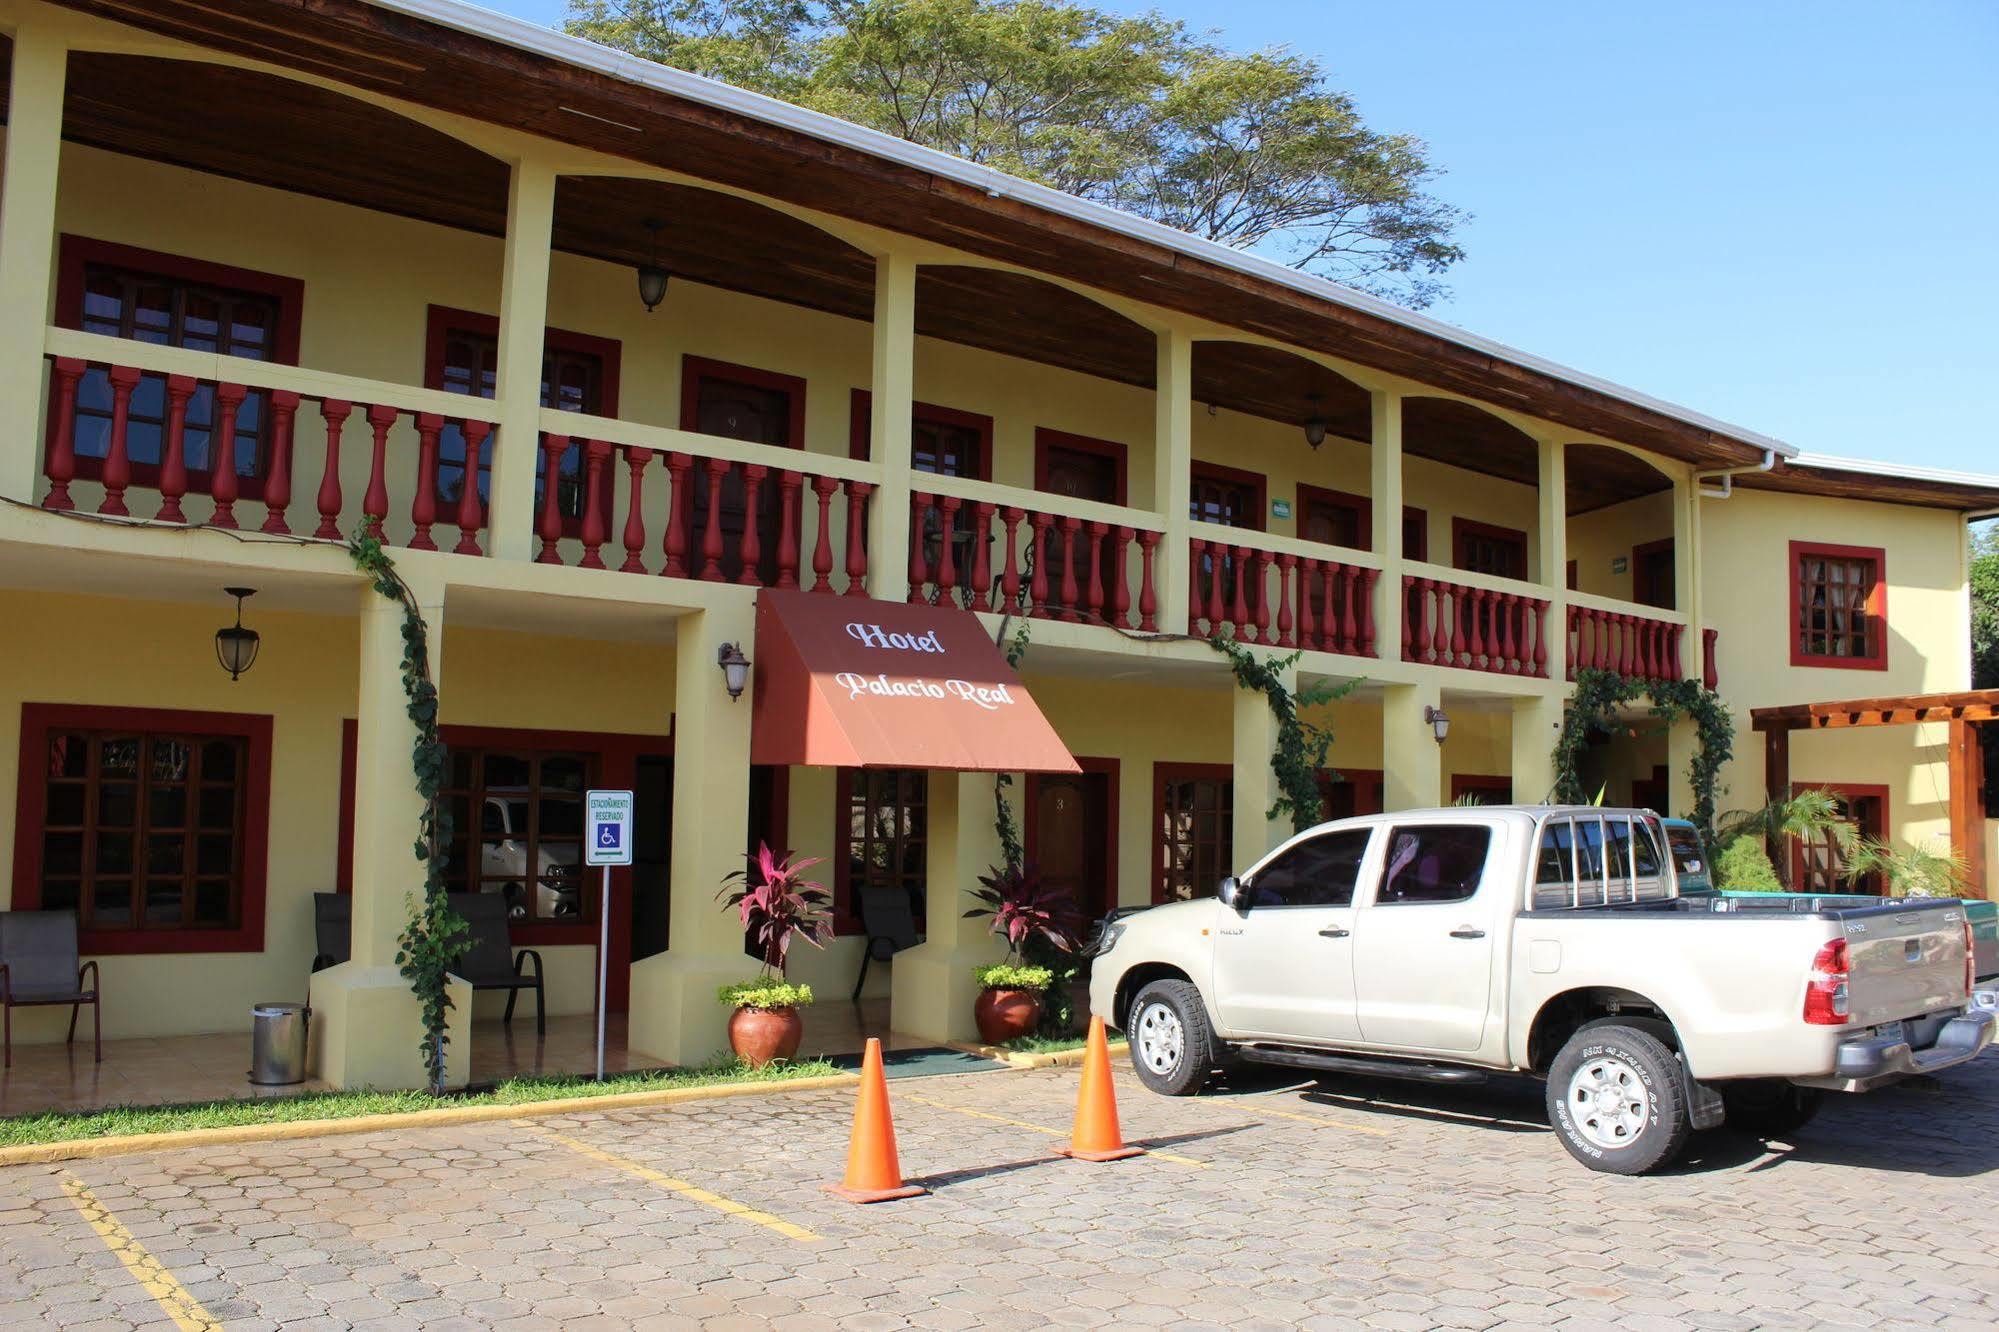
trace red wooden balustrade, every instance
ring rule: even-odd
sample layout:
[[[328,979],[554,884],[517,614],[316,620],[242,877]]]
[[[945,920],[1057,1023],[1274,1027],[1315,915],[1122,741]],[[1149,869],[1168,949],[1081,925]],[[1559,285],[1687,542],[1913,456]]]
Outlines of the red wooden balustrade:
[[[1445,579],[1404,575],[1403,660],[1499,674],[1546,677],[1548,657],[1548,601],[1527,594],[1456,583]]]
[[[1703,683],[1705,688],[1711,691],[1718,689],[1718,630],[1711,628],[1703,629]]]
[[[1271,553],[1221,539],[1194,537],[1190,542],[1189,630],[1208,635],[1225,632],[1239,641],[1360,656],[1378,655],[1374,602],[1379,570],[1311,556]]]
[[[1159,599],[1155,578],[1158,531],[917,491],[911,498],[908,600],[914,602],[955,603],[974,609],[1156,631]]]
[[[1604,669],[1633,679],[1672,681],[1684,678],[1681,650],[1685,626],[1639,614],[1572,605],[1568,613],[1569,648],[1568,673],[1571,680],[1582,669]]]

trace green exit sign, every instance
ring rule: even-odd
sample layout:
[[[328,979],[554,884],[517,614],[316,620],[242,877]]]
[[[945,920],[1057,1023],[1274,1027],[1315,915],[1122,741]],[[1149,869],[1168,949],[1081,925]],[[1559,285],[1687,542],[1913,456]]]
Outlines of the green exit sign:
[[[1271,503],[1272,516],[1277,518],[1288,519],[1292,517],[1292,505],[1289,500],[1273,499]]]

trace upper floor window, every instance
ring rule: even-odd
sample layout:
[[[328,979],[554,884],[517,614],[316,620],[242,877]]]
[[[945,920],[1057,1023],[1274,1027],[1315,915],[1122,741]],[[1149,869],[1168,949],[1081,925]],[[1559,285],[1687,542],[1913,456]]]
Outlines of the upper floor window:
[[[302,285],[296,280],[65,235],[59,259],[56,323],[87,332],[201,352],[283,363],[296,362]],[[134,386],[127,408],[126,444],[135,486],[157,487],[166,443],[169,409],[167,375],[147,373]],[[78,382],[73,442],[80,476],[96,479],[110,450],[114,400],[108,369],[92,365]],[[191,491],[207,493],[215,466],[217,417],[214,385],[196,384],[185,406],[182,448]],[[251,390],[238,406],[231,449],[243,496],[260,498],[270,414],[265,392]]]
[[[1870,669],[1887,668],[1885,554],[1883,549],[1794,542],[1790,544],[1793,615],[1792,628],[1792,664]]]

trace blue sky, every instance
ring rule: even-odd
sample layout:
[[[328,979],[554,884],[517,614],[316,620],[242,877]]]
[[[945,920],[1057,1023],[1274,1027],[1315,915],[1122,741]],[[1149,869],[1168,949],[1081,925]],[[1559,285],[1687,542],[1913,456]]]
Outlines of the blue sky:
[[[1679,0],[1663,5],[1445,0],[1098,0],[1117,11],[1156,8],[1244,47],[1284,44],[1320,58],[1376,128],[1418,134],[1447,172],[1437,192],[1476,216],[1462,234],[1469,257],[1452,272],[1453,296],[1429,314],[1814,451],[1999,473],[1999,114],[1999,5],[1985,0]],[[551,25],[561,21],[563,0],[483,0],[488,6]]]

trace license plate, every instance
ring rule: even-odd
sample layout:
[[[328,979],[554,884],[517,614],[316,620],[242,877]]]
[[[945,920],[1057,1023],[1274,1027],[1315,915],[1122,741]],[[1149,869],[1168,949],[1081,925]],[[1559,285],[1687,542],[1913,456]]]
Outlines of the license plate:
[[[1875,1029],[1875,1035],[1879,1038],[1891,1041],[1906,1041],[1905,1023],[1898,1020],[1882,1024]]]

